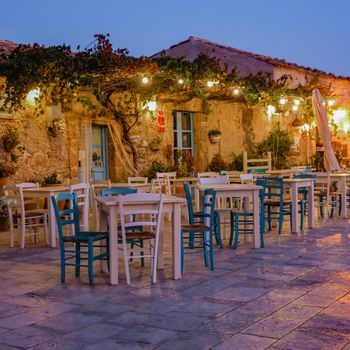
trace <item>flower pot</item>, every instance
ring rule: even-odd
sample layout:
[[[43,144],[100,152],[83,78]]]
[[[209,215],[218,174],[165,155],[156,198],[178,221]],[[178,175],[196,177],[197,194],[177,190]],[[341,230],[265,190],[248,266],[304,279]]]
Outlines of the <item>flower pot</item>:
[[[135,143],[139,142],[141,138],[141,136],[136,134],[134,135],[130,135],[129,138],[130,142]]]
[[[150,143],[150,149],[155,152],[160,150],[161,146],[160,143]]]
[[[0,187],[7,185],[9,182],[9,177],[0,177]]]
[[[219,143],[220,141],[220,135],[213,135],[211,136],[210,137],[210,141],[213,143]]]

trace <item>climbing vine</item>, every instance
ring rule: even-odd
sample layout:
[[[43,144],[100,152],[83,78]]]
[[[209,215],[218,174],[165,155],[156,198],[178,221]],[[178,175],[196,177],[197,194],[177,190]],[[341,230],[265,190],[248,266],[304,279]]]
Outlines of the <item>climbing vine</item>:
[[[40,94],[37,98],[37,111],[42,113],[46,103],[60,103],[68,108],[73,101],[83,103],[86,107],[97,110],[99,115],[112,114],[122,127],[124,140],[129,143],[132,149],[134,163],[137,164],[137,153],[129,138],[130,131],[137,123],[141,115],[142,101],[150,100],[153,96],[157,96],[158,101],[173,102],[189,101],[194,98],[201,98],[203,112],[210,113],[210,100],[234,101],[251,105],[276,106],[278,113],[280,106],[278,102],[281,97],[292,99],[296,97],[302,99],[301,112],[306,115],[311,114],[311,91],[317,84],[317,77],[304,86],[289,87],[290,76],[285,75],[275,81],[266,72],[241,78],[235,69],[229,72],[219,60],[201,54],[191,63],[183,58],[175,58],[162,55],[153,59],[145,57],[137,58],[130,56],[126,49],[113,49],[108,36],[98,34],[90,48],[72,53],[70,46],[65,45],[46,47],[37,44],[31,45],[19,45],[9,54],[0,51],[0,110],[14,111],[23,108],[26,95],[33,89],[40,89]],[[79,96],[80,89],[89,89],[100,103],[97,107],[89,98]],[[148,78],[148,83],[142,83],[142,78]],[[325,94],[330,95],[328,90]]]

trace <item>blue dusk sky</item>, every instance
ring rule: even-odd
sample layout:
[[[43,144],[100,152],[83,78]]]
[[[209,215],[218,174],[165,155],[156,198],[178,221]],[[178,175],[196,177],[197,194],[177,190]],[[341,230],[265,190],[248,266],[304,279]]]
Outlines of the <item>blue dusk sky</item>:
[[[350,0],[173,0],[136,0],[132,1],[108,0],[93,1],[89,0],[0,0],[0,38],[20,43],[38,43],[48,45],[69,44],[74,51],[79,44],[83,49],[92,42],[94,34],[99,33],[103,34],[110,33],[110,38],[114,48],[127,48],[132,56],[150,55],[186,39],[191,35],[248,51],[283,59],[290,62],[319,69],[339,75],[350,76]]]

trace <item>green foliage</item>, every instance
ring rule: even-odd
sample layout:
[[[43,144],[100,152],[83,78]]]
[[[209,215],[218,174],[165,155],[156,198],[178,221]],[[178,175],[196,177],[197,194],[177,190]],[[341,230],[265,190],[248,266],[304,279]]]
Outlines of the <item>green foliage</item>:
[[[44,178],[44,183],[47,184],[60,184],[63,182],[58,179],[58,174],[55,172],[52,173],[52,174]]]
[[[243,153],[241,153],[237,155],[233,155],[233,159],[231,168],[233,169],[231,170],[242,171],[243,171]]]
[[[281,129],[279,123],[278,123],[269,134],[265,140],[255,146],[255,152],[258,157],[265,157],[268,151],[270,151],[272,155],[272,165],[274,169],[281,169],[289,167],[288,156],[292,146],[293,142],[292,138],[287,131]]]
[[[211,171],[219,172],[223,170],[227,170],[228,166],[227,165],[222,158],[220,154],[215,154],[212,159],[208,166],[208,170]]]
[[[325,170],[324,163],[323,153],[317,152],[312,156],[312,167],[317,169],[317,171],[323,171]]]
[[[183,150],[177,152],[175,161],[177,174],[180,177],[186,177],[191,175],[191,173],[195,170],[194,165],[194,157],[192,154],[190,150]]]
[[[211,137],[209,136],[214,136],[221,135],[221,131],[219,130],[213,129],[208,131],[208,136]]]
[[[148,173],[148,177],[149,179],[153,179],[156,178],[156,173],[159,172],[167,172],[171,170],[171,169],[164,164],[164,163],[156,161],[154,161],[149,169]]]
[[[8,177],[14,174],[15,170],[14,166],[10,163],[5,161],[6,162],[0,162],[0,177]]]
[[[10,152],[16,148],[19,143],[19,135],[17,131],[17,130],[8,128],[6,132],[3,137],[4,145],[7,152]]]

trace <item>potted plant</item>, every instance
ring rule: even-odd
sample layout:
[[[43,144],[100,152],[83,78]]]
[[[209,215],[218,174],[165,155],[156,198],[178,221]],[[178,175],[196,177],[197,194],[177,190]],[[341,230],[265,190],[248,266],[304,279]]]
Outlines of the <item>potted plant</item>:
[[[44,178],[44,182],[43,185],[47,187],[52,186],[50,187],[55,186],[63,184],[61,183],[63,182],[58,179],[58,175],[57,172],[53,172],[52,174]]]
[[[5,162],[0,162],[0,186],[6,185],[8,182],[8,180],[9,176],[13,175],[15,171],[14,166],[8,162],[4,161]]]
[[[129,138],[130,142],[135,143],[136,143],[140,141],[141,137],[140,133],[136,132],[132,132],[131,134],[130,132]]]
[[[161,146],[161,143],[162,139],[160,137],[156,136],[155,136],[151,142],[150,145],[150,149],[155,152],[160,150]]]
[[[8,129],[3,137],[4,149],[5,147],[6,152],[10,153],[11,152],[16,148],[19,143],[19,135],[17,131],[16,130]]]
[[[221,131],[216,129],[211,129],[213,130],[209,130],[208,135],[210,139],[211,142],[214,143],[218,143],[220,140],[221,135]]]

